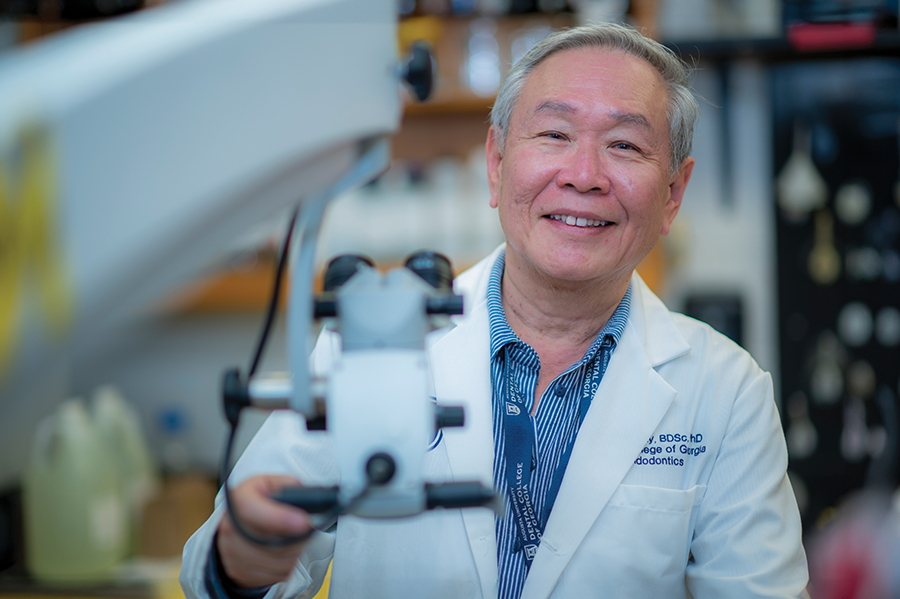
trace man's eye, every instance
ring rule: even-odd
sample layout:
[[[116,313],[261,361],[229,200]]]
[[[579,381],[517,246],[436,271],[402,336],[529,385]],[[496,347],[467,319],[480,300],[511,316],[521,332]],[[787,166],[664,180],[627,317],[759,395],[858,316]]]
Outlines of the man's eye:
[[[545,137],[556,140],[564,140],[565,136],[559,132],[551,131],[550,132],[546,132],[542,134]]]
[[[637,147],[627,142],[617,142],[612,146],[618,149],[639,151]]]

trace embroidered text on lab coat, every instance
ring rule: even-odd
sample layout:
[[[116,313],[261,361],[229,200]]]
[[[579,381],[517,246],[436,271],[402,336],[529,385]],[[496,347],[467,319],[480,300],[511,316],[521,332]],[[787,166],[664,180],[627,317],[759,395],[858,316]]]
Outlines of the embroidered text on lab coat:
[[[670,466],[683,467],[686,459],[697,457],[707,452],[707,446],[702,444],[703,438],[702,433],[692,433],[688,435],[677,433],[664,433],[651,437],[642,450],[640,455],[635,459],[634,464],[644,466]]]

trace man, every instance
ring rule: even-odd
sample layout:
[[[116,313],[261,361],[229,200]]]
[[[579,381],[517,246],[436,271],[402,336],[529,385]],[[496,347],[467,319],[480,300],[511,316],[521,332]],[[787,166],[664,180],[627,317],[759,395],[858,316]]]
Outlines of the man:
[[[686,597],[795,597],[803,595],[807,576],[797,508],[786,475],[787,458],[770,379],[744,351],[705,325],[669,312],[633,271],[669,228],[679,209],[695,162],[689,156],[697,105],[688,88],[688,69],[666,49],[623,26],[597,25],[566,31],[539,44],[515,67],[498,95],[486,146],[492,206],[497,208],[508,243],[456,280],[457,291],[466,294],[467,314],[429,348],[437,400],[466,406],[468,427],[447,433],[425,462],[431,480],[492,479],[508,503],[507,514],[496,519],[486,510],[447,510],[398,521],[341,520],[334,534],[316,533],[308,543],[275,550],[257,547],[237,534],[221,508],[186,546],[182,582],[189,597],[214,595],[311,597],[330,558],[334,558],[331,597]],[[234,506],[245,525],[262,534],[301,534],[310,527],[303,513],[266,498],[283,484],[333,484],[337,476],[327,447],[287,414],[271,417],[234,472]],[[325,367],[333,340],[322,340],[313,361]]]

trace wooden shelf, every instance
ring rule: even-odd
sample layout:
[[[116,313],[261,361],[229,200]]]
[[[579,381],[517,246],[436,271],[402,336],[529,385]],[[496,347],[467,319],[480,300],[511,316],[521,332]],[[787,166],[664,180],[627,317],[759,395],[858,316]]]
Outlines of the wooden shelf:
[[[188,285],[166,301],[161,308],[163,312],[173,314],[214,314],[259,313],[266,309],[270,300],[276,264],[274,255],[261,256],[252,269],[242,270],[227,268],[209,275]],[[665,284],[668,258],[664,245],[660,242],[641,263],[637,269],[649,287],[657,293],[661,293]],[[285,276],[279,297],[279,310],[286,306],[289,287],[289,277]],[[402,266],[398,263],[379,263],[378,268],[384,271]],[[454,273],[458,275],[474,264],[454,264]],[[320,292],[323,273],[318,273],[314,287],[316,292]]]
[[[464,96],[447,100],[427,101],[423,103],[411,103],[406,106],[404,112],[405,117],[414,117],[426,115],[470,114],[481,115],[489,112],[495,100],[495,97],[469,97]]]
[[[203,277],[187,285],[164,302],[162,308],[163,312],[184,314],[197,313],[225,313],[258,312],[265,310],[270,300],[276,267],[276,261],[273,254],[260,252],[253,267],[241,268],[227,267]],[[279,300],[279,306],[284,307],[290,282],[286,279],[282,284]]]

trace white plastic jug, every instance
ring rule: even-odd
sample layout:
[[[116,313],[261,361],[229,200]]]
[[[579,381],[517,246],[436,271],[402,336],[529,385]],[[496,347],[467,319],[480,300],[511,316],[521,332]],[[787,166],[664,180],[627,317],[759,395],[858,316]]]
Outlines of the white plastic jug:
[[[160,482],[158,472],[145,439],[137,414],[118,389],[112,385],[104,385],[94,391],[90,404],[92,419],[108,449],[122,485],[124,505],[128,513],[130,549],[129,553],[134,553],[139,545],[138,537],[141,526],[141,518],[145,507],[160,491]]]
[[[122,501],[122,489],[108,449],[98,434],[81,399],[65,400],[56,412],[42,421],[36,430],[30,463],[26,472],[23,491],[26,565],[33,578],[46,582],[71,583],[94,583],[109,579],[115,568],[123,559],[127,549],[127,516]]]

